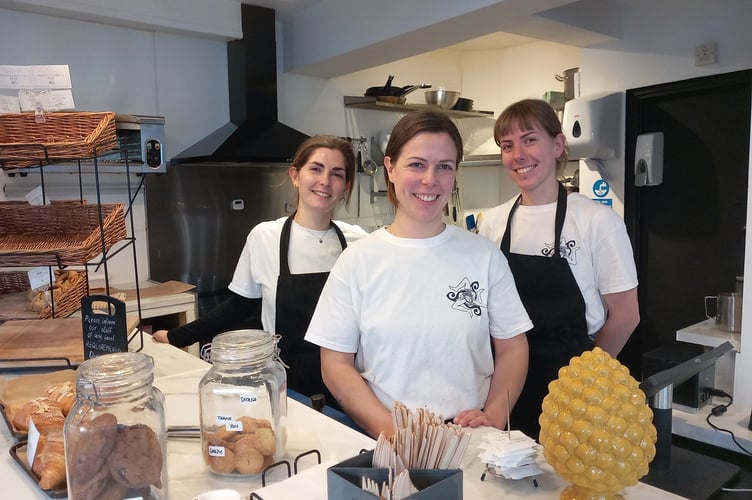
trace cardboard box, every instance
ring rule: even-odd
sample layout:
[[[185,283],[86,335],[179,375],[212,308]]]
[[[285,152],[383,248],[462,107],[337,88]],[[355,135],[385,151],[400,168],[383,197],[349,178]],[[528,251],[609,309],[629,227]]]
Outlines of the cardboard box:
[[[379,483],[386,482],[388,477],[388,468],[372,468],[373,449],[334,465],[327,470],[327,478],[328,500],[350,499],[355,500],[371,500],[376,497],[360,488],[361,478],[365,476]],[[409,471],[412,483],[420,491],[406,498],[412,500],[459,500],[463,499],[462,490],[463,473],[461,469],[419,469]]]

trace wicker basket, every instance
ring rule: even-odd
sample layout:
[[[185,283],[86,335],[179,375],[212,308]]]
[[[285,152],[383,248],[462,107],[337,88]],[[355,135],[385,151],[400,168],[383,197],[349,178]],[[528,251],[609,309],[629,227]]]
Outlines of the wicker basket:
[[[53,112],[44,114],[44,122],[37,123],[35,113],[0,114],[0,164],[3,169],[9,169],[33,166],[64,160],[89,158],[101,155],[117,148],[117,139],[114,112]]]
[[[0,320],[32,319],[36,318],[43,319],[66,317],[80,308],[82,298],[88,294],[87,272],[83,271],[76,271],[79,278],[75,283],[64,291],[59,288],[55,288],[50,295],[50,301],[54,301],[54,317],[51,303],[46,304],[42,310],[37,312],[33,311],[29,308],[30,301],[28,296],[30,285],[27,272],[22,271],[0,272]],[[59,279],[60,271],[55,271],[56,279]]]
[[[127,236],[123,204],[83,205],[68,203],[59,203],[48,205],[0,204],[0,266],[12,267],[83,265]],[[102,214],[102,225],[100,230],[99,211],[101,207]],[[104,234],[104,249],[101,240],[102,230]]]

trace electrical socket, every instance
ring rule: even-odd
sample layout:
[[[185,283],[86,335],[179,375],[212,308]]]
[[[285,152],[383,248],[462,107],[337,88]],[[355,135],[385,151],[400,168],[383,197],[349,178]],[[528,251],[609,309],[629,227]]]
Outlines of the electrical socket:
[[[717,43],[713,42],[708,43],[696,46],[695,51],[695,66],[701,66],[706,65],[713,64],[717,62],[716,50],[716,44]]]

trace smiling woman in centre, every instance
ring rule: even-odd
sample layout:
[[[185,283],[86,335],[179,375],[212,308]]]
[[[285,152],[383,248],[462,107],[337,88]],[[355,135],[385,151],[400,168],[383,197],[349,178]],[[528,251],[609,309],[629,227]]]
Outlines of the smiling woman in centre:
[[[463,143],[457,128],[448,116],[438,111],[419,111],[405,115],[394,127],[385,152],[385,172],[389,200],[396,210],[393,223],[350,245],[341,255],[327,280],[305,338],[321,347],[322,378],[345,411],[372,436],[393,434],[391,407],[397,400],[412,408],[426,408],[463,426],[489,425],[504,429],[507,422],[507,407],[519,397],[527,368],[527,343],[524,333],[533,326],[520,300],[507,262],[497,247],[488,240],[442,221],[442,211],[453,191]]]

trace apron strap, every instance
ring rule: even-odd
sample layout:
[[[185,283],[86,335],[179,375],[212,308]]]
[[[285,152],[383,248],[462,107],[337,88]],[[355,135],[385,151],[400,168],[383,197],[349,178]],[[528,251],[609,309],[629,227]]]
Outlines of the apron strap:
[[[521,202],[522,195],[520,194],[513,205],[508,216],[506,227],[500,244],[500,248],[502,252],[506,255],[510,252],[511,232],[511,224],[512,218],[514,214]]]
[[[560,182],[558,185],[558,192],[557,205],[555,219],[555,236],[554,245],[556,258],[561,258],[560,247],[561,236],[567,207],[567,191]]]
[[[288,260],[289,245],[291,232],[292,223],[297,210],[293,214],[288,217],[283,226],[280,237],[280,249],[279,254],[280,262],[279,271],[280,275],[290,275]],[[336,224],[330,220],[330,227],[333,227],[343,250],[347,247],[345,236]]]
[[[555,257],[560,258],[560,242],[567,206],[567,194],[566,190],[560,182],[558,184],[557,207],[555,217],[555,238],[554,243]],[[521,204],[522,195],[520,194],[512,207],[508,216],[506,227],[500,245],[501,251],[506,255],[510,252],[511,240],[511,224],[513,216],[517,208]]]

